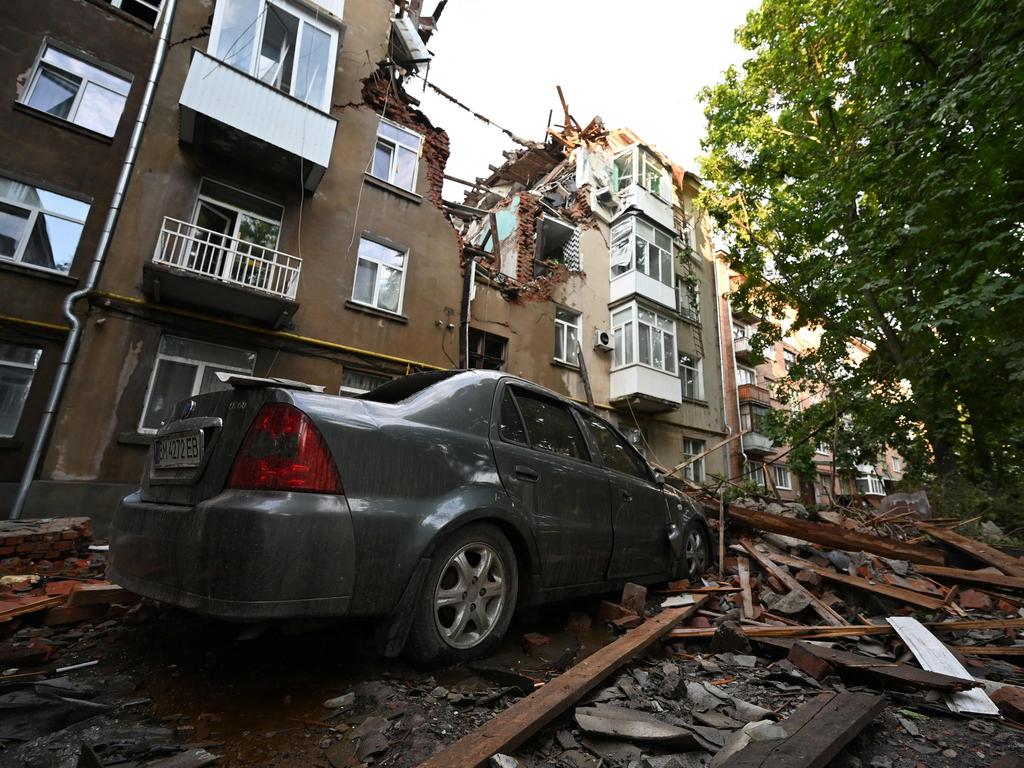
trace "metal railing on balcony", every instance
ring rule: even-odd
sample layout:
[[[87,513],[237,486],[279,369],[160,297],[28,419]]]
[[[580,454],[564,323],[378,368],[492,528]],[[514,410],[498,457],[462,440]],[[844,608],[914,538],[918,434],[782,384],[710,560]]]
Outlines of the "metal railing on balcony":
[[[738,394],[740,402],[748,402],[760,404],[766,406],[771,406],[771,395],[768,389],[752,384],[740,384],[738,388]]]
[[[266,293],[292,300],[296,297],[301,267],[301,258],[166,216],[153,257],[154,262],[241,287]]]

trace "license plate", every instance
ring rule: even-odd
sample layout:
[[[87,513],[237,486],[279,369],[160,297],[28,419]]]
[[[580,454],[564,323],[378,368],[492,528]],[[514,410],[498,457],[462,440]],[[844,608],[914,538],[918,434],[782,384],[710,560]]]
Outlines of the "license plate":
[[[154,446],[154,466],[159,469],[190,467],[197,467],[202,461],[204,446],[204,436],[201,430],[175,433],[156,439]]]

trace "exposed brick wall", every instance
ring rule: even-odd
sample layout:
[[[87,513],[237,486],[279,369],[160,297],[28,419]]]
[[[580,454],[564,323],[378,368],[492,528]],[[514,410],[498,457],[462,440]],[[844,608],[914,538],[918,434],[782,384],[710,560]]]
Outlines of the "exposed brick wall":
[[[364,81],[362,95],[364,104],[396,123],[423,135],[423,157],[427,163],[428,197],[438,208],[442,207],[442,192],[445,168],[450,154],[449,137],[445,131],[434,126],[424,113],[405,101],[405,94],[393,81],[389,89],[390,70],[388,66],[382,66]]]
[[[519,195],[520,202],[517,212],[518,221],[515,247],[518,255],[516,280],[522,287],[533,280],[536,229],[539,206],[538,197],[522,191]]]
[[[90,518],[85,517],[61,518],[41,520],[7,521],[0,522],[0,558],[4,559],[11,558],[23,561],[58,560],[68,557],[85,550],[92,535]]]

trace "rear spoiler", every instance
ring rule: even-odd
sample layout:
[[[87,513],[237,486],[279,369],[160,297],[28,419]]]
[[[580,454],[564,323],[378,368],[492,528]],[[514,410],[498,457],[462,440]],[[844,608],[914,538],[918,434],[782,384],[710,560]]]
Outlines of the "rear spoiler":
[[[272,378],[251,376],[227,372],[216,372],[218,380],[229,385],[234,388],[250,388],[273,387],[308,392],[321,393],[325,392],[325,387],[282,378]]]

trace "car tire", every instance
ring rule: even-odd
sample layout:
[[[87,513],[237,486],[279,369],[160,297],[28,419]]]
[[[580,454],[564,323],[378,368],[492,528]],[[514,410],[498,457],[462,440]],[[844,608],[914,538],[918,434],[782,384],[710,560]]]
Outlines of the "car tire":
[[[707,529],[696,519],[692,519],[684,526],[682,534],[683,548],[678,570],[678,578],[687,579],[693,583],[699,581],[710,565],[711,547]]]
[[[406,649],[407,655],[417,663],[435,665],[464,662],[480,658],[495,651],[508,629],[518,596],[518,573],[516,557],[510,542],[496,527],[486,524],[472,524],[456,531],[443,541],[434,552],[420,596],[414,609],[414,617]]]

